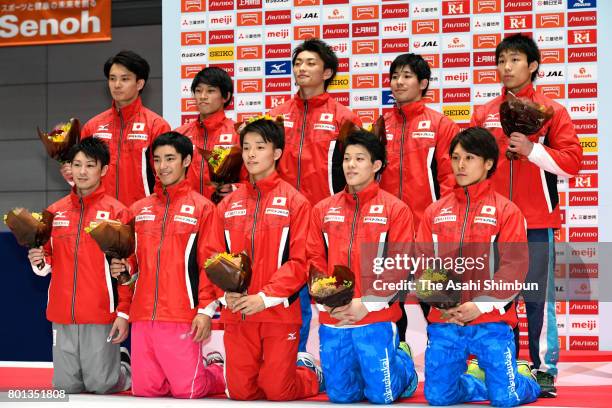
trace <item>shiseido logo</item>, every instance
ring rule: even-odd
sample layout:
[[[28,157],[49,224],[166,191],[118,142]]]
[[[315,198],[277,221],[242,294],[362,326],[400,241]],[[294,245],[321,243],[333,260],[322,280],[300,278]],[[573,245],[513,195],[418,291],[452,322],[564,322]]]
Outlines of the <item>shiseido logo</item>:
[[[232,10],[233,10],[234,6],[234,0],[209,0],[209,10],[211,11]]]
[[[572,48],[568,49],[568,62],[572,63],[573,62],[593,62],[597,61],[597,49],[594,47],[586,47],[582,48]]]
[[[470,18],[457,18],[455,19],[443,19],[442,26],[442,31],[446,33],[447,32],[465,32],[470,31]]]
[[[599,350],[599,338],[595,336],[570,336],[570,344],[569,346],[570,350]]]
[[[471,94],[469,88],[459,88],[455,89],[449,88],[443,89],[443,98],[442,96],[444,102],[452,103],[461,102],[469,102]]]
[[[512,1],[506,0],[504,3],[504,11],[506,12],[525,11],[531,11],[532,9],[532,2],[531,0],[527,1]]]
[[[222,31],[210,31],[209,34],[209,43],[211,44],[226,43],[232,43],[234,40],[234,30],[224,30]]]
[[[593,25],[593,26],[597,25],[597,15],[595,11],[591,11],[587,12],[568,13],[568,26],[572,27],[573,26],[589,26]]]
[[[471,58],[469,53],[461,53],[457,54],[443,54],[443,67],[466,67],[470,65]]]
[[[382,5],[382,18],[409,18],[409,8],[408,4],[393,4],[391,5]]]
[[[576,133],[581,134],[598,134],[598,124],[597,119],[584,119],[582,120],[573,120],[574,128],[575,126]]]
[[[350,33],[350,29],[348,24],[340,24],[336,25],[323,25],[323,38],[348,38]]]
[[[597,84],[568,84],[568,94],[570,98],[596,98],[598,94]]]
[[[291,24],[291,10],[279,10],[277,11],[266,11],[265,18],[265,24]]]
[[[407,39],[399,38],[395,39],[383,39],[382,44],[382,52],[385,53],[400,52],[404,52],[408,51],[409,43]]]
[[[266,53],[265,51],[266,58],[286,58],[290,57],[291,53],[291,44],[272,44],[266,46]]]

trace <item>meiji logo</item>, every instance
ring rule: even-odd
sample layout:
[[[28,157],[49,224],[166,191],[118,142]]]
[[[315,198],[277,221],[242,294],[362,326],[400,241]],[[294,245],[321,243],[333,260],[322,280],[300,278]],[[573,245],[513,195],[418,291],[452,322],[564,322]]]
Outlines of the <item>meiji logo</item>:
[[[505,0],[504,5],[504,11],[506,12],[529,11],[533,10],[532,9],[532,2],[531,0],[525,1],[517,1]]]
[[[294,27],[294,40],[304,40],[312,38],[318,38],[319,36],[320,26],[298,26]]]
[[[371,20],[378,19],[379,10],[378,6],[354,6],[352,10],[353,20]]]
[[[570,350],[599,350],[599,337],[595,336],[570,336],[569,339],[570,342],[569,347]]]
[[[280,29],[272,29],[266,30],[266,39],[269,40],[287,40],[289,37],[289,29],[287,28],[282,28]]]
[[[238,26],[258,26],[262,24],[262,11],[256,12],[246,12],[237,14],[238,18]]]
[[[349,45],[348,40],[331,40],[327,43],[337,55],[348,55]],[[349,72],[348,58],[339,58],[339,63],[338,72]]]
[[[532,15],[508,15],[504,17],[504,26],[506,30],[521,30],[530,29],[533,27],[532,20]]]
[[[261,59],[262,55],[262,45],[253,45],[251,46],[238,46],[237,49],[238,59]]]
[[[575,279],[595,279],[599,277],[599,264],[595,263],[580,263],[576,264],[570,264],[570,278]]]
[[[540,49],[542,63],[546,63],[557,64],[565,62],[564,59],[564,49]]]
[[[267,58],[289,58],[291,55],[291,44],[270,44],[266,45],[265,56]]]
[[[583,155],[583,157],[581,161],[581,170],[584,171],[594,170],[598,170],[598,156],[596,155]],[[590,192],[586,193],[587,192],[581,194],[594,194],[592,195],[596,197],[597,197],[597,193],[595,192]],[[595,197],[594,202],[596,203],[592,205],[597,205],[598,201]],[[580,194],[581,193],[574,193],[576,194]]]
[[[454,83],[464,83],[469,81],[470,77],[469,78],[469,73],[465,71],[457,71],[459,72],[448,73],[444,74],[444,82],[449,84]]]
[[[499,80],[498,71],[489,69],[491,70],[474,70],[475,80],[475,84],[498,84]]]
[[[353,54],[374,54],[378,53],[378,40],[354,40],[353,43]]]
[[[205,32],[201,31],[197,32],[181,32],[181,46],[189,46],[206,45],[206,39]]]
[[[564,23],[564,13],[552,13],[550,14],[540,14],[536,15],[537,20],[536,21],[536,28],[558,28],[563,27]]]
[[[234,6],[234,0],[209,0],[209,10],[212,11],[233,10]]]
[[[395,19],[402,18],[407,19],[409,16],[409,7],[407,3],[405,4],[383,4],[382,9],[382,19],[391,18]]]
[[[348,38],[350,33],[350,28],[349,24],[339,24],[335,25],[323,25],[323,38]],[[345,45],[346,48],[346,42]]]
[[[584,12],[580,12],[568,13],[568,26],[572,27],[581,26],[597,26],[597,15],[596,11],[586,11]]]
[[[238,91],[241,93],[257,93],[262,92],[263,88],[262,83],[262,78],[256,79],[238,79],[237,84]]]
[[[453,32],[470,32],[470,17],[466,18],[443,19],[442,24],[442,32],[446,33]]]
[[[469,0],[457,0],[453,1],[447,1],[443,2],[442,7],[443,5],[442,14],[445,15],[458,15],[469,14],[470,10],[470,4]]]
[[[595,334],[599,332],[599,319],[596,317],[591,318],[579,317],[570,317],[570,328],[571,332],[576,333],[595,333]]]
[[[596,98],[598,95],[598,89],[596,83],[590,83],[586,84],[568,84],[568,94],[569,98]]]
[[[556,84],[554,85],[542,85],[537,87],[537,90],[542,94],[550,98],[557,99],[561,99],[565,98],[564,85],[560,84]]]
[[[469,53],[459,53],[455,54],[444,54],[442,60],[442,64],[445,68],[460,67],[466,67],[470,66],[471,57]]]
[[[569,30],[568,35],[569,35],[568,42],[569,45],[592,44],[597,43],[597,33],[596,29],[591,29],[587,30]]]
[[[353,37],[363,37],[378,36],[379,26],[377,22],[370,22],[366,23],[353,23],[352,30]]]
[[[597,62],[597,47],[585,47],[583,48],[568,48],[568,62],[572,63],[579,62]]]
[[[431,34],[439,32],[439,20],[412,20],[412,30],[414,34]]]
[[[382,53],[400,53],[407,52],[409,48],[409,44],[408,39],[400,38],[395,39],[382,39]]]
[[[584,119],[582,120],[574,120],[572,121],[574,125],[577,134],[598,134],[598,123],[597,119]]]
[[[595,102],[580,103],[570,102],[569,111],[570,113],[579,114],[588,114],[588,116],[597,116],[597,103]]]
[[[475,52],[474,51],[472,61],[473,59],[473,65],[476,66],[495,66],[495,54],[492,50],[492,52]]]
[[[470,102],[471,93],[470,92],[470,88],[444,88],[443,91],[443,102],[447,103],[451,103]]]
[[[211,13],[209,16],[209,28],[222,28],[234,25],[234,14],[218,13]]]
[[[262,6],[262,0],[238,0],[237,8],[240,9],[248,9],[261,8]]]
[[[501,6],[499,0],[474,0],[474,13],[497,13],[501,11]]]
[[[408,26],[406,22],[395,22],[393,23],[383,23],[382,31],[383,35],[386,34],[403,34],[408,32]]]
[[[234,43],[234,30],[224,30],[220,31],[209,31],[209,43],[212,44]]]
[[[265,24],[272,24],[270,25],[279,24],[291,24],[291,10],[277,10],[273,11],[265,11]]]
[[[476,34],[474,37],[474,48],[478,49],[489,48],[495,48],[501,40],[501,34],[479,34],[481,35]]]

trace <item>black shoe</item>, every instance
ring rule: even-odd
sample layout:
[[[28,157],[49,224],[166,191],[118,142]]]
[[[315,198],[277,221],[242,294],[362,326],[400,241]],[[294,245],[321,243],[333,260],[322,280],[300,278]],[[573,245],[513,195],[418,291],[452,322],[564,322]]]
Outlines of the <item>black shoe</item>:
[[[125,347],[120,347],[120,360],[122,363],[126,363],[129,366],[131,366],[131,358],[129,350]]]
[[[536,379],[541,388],[541,392],[539,396],[541,398],[556,398],[557,394],[557,390],[554,384],[555,377],[548,373],[540,371],[536,371]]]

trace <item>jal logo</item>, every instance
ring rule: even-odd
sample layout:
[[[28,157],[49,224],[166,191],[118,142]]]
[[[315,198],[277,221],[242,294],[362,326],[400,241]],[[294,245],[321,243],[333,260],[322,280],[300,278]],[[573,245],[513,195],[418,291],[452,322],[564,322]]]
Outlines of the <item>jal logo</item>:
[[[316,23],[320,18],[320,16],[317,9],[311,9],[307,10],[297,10],[294,15],[294,18],[296,22],[300,22],[305,23],[303,22]]]
[[[272,205],[279,206],[286,206],[287,197],[274,197],[272,203]]]
[[[181,33],[181,46],[189,46],[206,45],[206,37],[204,31],[200,31],[198,32],[185,32]]]
[[[520,1],[514,0],[505,0],[504,3],[504,11],[507,12],[530,11],[532,11],[532,1],[530,0],[524,0]]]
[[[497,13],[501,12],[501,7],[500,0],[474,0],[474,13]]]
[[[441,13],[444,15],[461,15],[470,13],[470,0],[462,0],[460,1],[446,1],[442,3],[443,8]]]
[[[384,205],[371,205],[370,208],[369,213],[372,214],[381,214],[383,213]]]
[[[260,26],[262,23],[262,11],[256,12],[246,12],[237,14],[238,20],[238,26]]]
[[[413,42],[413,47],[417,49],[421,48],[422,49],[427,49],[436,48],[439,46],[437,41],[433,40],[425,41],[421,41],[417,40]]]
[[[194,206],[188,205],[182,205],[180,209],[181,214],[182,213],[189,214],[194,214],[195,208]]]
[[[569,30],[568,36],[569,36],[568,40],[568,44],[571,45],[589,44],[593,44],[597,42],[597,33],[596,29],[592,29],[588,30]]]

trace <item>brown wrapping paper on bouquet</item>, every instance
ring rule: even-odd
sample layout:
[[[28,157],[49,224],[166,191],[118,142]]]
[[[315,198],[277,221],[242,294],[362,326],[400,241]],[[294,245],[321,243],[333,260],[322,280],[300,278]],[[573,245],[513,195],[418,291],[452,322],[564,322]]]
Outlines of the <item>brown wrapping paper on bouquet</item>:
[[[104,254],[109,258],[122,259],[130,257],[135,252],[135,238],[133,224],[122,224],[121,222],[112,220],[106,221],[97,221],[93,222],[85,229],[98,245]],[[129,284],[134,280],[126,270],[117,277],[118,282],[123,285]]]
[[[237,254],[220,253],[207,260],[205,266],[205,271],[208,278],[213,284],[225,292],[242,293],[246,293],[252,276],[251,261],[246,252]]]
[[[79,119],[71,118],[69,122],[58,124],[51,132],[43,132],[37,127],[38,135],[44,146],[49,156],[58,162],[63,163],[68,161],[68,154],[72,146],[73,146],[78,142],[80,135],[80,124]]]
[[[236,183],[240,180],[240,175],[243,163],[242,154],[242,150],[239,145],[234,145],[230,147],[217,147],[212,150],[205,150],[198,148],[198,152],[204,157],[208,165],[209,172],[211,183],[216,187],[226,184]],[[222,198],[215,190],[212,197],[212,201],[216,203],[220,202]]]
[[[331,308],[335,308],[347,305],[350,303],[354,295],[355,279],[355,275],[348,267],[341,265],[335,265],[332,276],[331,277],[321,272],[311,265],[308,282],[310,295],[317,303]]]
[[[5,217],[5,222],[16,238],[19,245],[25,246],[31,248],[37,248],[47,243],[50,239],[52,228],[53,214],[45,210],[42,214],[34,213],[30,213],[27,209],[21,208],[15,208],[7,213]]]

